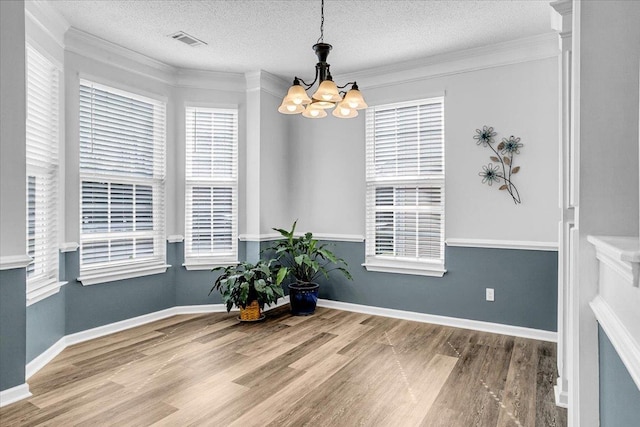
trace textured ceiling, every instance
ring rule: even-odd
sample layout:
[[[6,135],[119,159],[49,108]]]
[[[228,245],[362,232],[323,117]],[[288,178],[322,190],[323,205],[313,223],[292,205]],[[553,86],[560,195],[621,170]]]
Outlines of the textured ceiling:
[[[294,74],[304,78],[312,77],[316,59],[311,47],[320,35],[320,0],[237,0],[191,1],[184,0],[74,1],[50,0],[51,4],[76,28],[173,66],[195,69],[240,72],[262,69],[288,79]],[[325,41],[334,46],[328,60],[335,75],[389,64],[546,33],[550,31],[548,1],[468,0],[415,1],[391,0],[325,0]],[[180,29],[204,41],[209,45],[193,48],[167,37]]]

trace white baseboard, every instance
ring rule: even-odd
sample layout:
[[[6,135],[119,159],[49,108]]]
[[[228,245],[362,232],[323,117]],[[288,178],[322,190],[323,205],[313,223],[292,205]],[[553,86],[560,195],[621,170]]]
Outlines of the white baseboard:
[[[26,365],[26,379],[28,379],[45,366],[67,347],[76,344],[128,329],[173,316],[177,315],[192,314],[217,313],[227,312],[225,304],[207,304],[204,305],[177,306],[151,313],[79,332],[62,337],[50,347]],[[278,303],[266,308],[267,310],[285,305],[289,303],[289,295],[279,299]]]
[[[554,388],[555,400],[556,406],[564,408],[568,408],[568,393],[565,391],[561,391],[559,385],[555,385]]]
[[[557,333],[547,331],[480,321],[442,316],[392,309],[341,302],[323,299],[318,299],[318,306],[323,307],[421,322],[507,335],[553,342],[557,339]],[[222,304],[208,304],[203,305],[177,306],[72,334],[63,337],[37,357],[26,365],[26,378],[29,378],[41,369],[68,346],[76,344],[177,315],[226,312],[226,306]],[[17,396],[9,403],[31,396],[25,383],[26,395],[23,391],[12,392],[11,396]],[[276,304],[266,310],[289,304],[289,296],[285,296]],[[4,393],[8,393],[12,389],[2,392],[3,405],[5,398]]]
[[[37,372],[45,366],[59,354],[68,346],[66,336],[62,336],[59,340],[38,356],[26,365],[25,374],[27,380]]]
[[[30,393],[28,384],[25,383],[6,390],[0,391],[0,407],[3,407],[18,401],[32,396],[32,394]]]
[[[458,318],[436,315],[414,312],[355,304],[335,301],[331,300],[319,299],[318,306],[323,307],[368,314],[434,324],[453,327],[500,334],[551,342],[557,342],[557,333],[549,331],[528,328],[481,321]]]

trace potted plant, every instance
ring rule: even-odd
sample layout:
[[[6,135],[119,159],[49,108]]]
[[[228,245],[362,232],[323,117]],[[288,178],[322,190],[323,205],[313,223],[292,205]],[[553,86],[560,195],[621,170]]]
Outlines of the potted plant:
[[[316,281],[321,275],[328,279],[330,271],[340,271],[348,280],[353,280],[351,275],[347,269],[347,263],[327,249],[328,244],[320,244],[318,240],[314,239],[312,233],[308,232],[298,238],[294,236],[297,221],[294,221],[291,230],[272,228],[282,235],[284,239],[278,240],[269,250],[275,251],[275,257],[281,265],[288,269],[288,273],[296,282],[289,284],[291,311],[293,315],[309,315],[314,313],[318,297],[319,285]]]
[[[210,290],[209,295],[215,290],[219,290],[229,312],[234,305],[240,309],[240,321],[255,321],[264,319],[262,312],[264,306],[277,302],[278,297],[283,297],[284,293],[281,285],[288,272],[287,268],[276,266],[275,260],[259,260],[255,265],[248,262],[242,262],[237,265],[215,268],[211,271],[222,271]]]

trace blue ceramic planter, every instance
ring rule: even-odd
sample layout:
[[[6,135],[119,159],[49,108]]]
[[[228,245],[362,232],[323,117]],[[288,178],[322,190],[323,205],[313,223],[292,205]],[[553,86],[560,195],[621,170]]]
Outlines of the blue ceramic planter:
[[[300,286],[296,284],[292,284],[288,285],[289,289],[291,311],[292,315],[299,316],[304,316],[314,314],[318,298],[319,285],[315,283],[312,283],[306,286]]]

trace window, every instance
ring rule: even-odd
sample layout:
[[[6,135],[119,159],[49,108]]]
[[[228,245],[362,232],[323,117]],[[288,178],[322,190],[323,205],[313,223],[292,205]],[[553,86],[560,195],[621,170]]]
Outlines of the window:
[[[425,100],[368,108],[366,123],[366,180],[367,184],[366,211],[366,257],[365,266],[368,270],[440,276],[444,273],[444,98],[434,98]]]
[[[59,166],[58,161],[59,129],[59,71],[56,66],[29,45],[26,52],[27,62],[26,160],[27,240],[28,255],[34,260],[27,266],[27,302],[31,303],[55,292],[59,289],[58,276],[57,195]]]
[[[214,265],[235,262],[237,258],[237,148],[238,144],[237,127],[237,110],[187,107],[186,114],[185,157],[186,161],[185,246],[185,265],[188,269],[209,268]]]
[[[80,279],[84,285],[126,278],[159,273],[166,271],[165,258],[166,251],[164,214],[165,170],[165,103],[83,80],[80,85],[80,161],[81,195]]]

